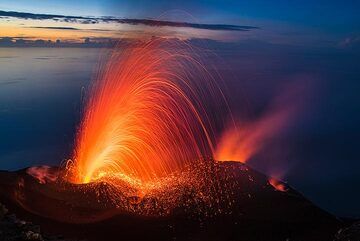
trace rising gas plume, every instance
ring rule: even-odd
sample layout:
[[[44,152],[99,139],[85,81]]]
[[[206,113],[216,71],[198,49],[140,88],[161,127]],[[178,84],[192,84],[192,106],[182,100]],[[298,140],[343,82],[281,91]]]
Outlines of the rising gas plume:
[[[243,122],[239,121],[236,125],[232,126],[224,131],[217,146],[214,158],[219,161],[230,161],[228,160],[238,161],[243,163],[247,162],[250,158],[263,148],[270,140],[284,128],[293,116],[293,111],[287,108],[277,106],[277,108],[273,108],[269,111],[259,118],[250,122]]]

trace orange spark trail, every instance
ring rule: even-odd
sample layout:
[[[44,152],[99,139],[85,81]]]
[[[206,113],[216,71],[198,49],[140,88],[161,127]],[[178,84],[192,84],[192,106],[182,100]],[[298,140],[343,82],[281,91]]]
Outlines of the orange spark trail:
[[[92,182],[105,177],[116,177],[133,185],[142,186],[146,183],[171,175],[198,160],[211,157],[214,150],[216,120],[221,119],[213,113],[219,114],[223,108],[224,97],[214,78],[204,66],[192,47],[183,42],[160,39],[154,39],[148,42],[136,45],[122,50],[116,49],[112,55],[103,72],[90,92],[90,96],[85,107],[85,114],[78,133],[75,151],[72,181],[79,183],[85,183]]]

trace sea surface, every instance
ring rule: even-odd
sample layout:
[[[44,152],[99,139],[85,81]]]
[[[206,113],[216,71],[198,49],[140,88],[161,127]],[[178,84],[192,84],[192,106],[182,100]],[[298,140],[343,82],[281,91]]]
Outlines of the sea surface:
[[[100,49],[52,48],[0,48],[0,161],[0,169],[14,170],[34,165],[56,165],[71,157],[75,130],[80,117],[82,94],[82,88],[87,86],[92,78],[92,74],[101,54]]]

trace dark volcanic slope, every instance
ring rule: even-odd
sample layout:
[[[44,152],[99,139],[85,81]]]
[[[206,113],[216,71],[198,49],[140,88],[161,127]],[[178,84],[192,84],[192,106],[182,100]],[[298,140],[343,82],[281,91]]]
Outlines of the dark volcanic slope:
[[[338,219],[315,206],[296,191],[290,188],[284,192],[276,190],[268,181],[266,176],[242,164],[233,162],[225,162],[213,164],[208,178],[217,179],[216,185],[211,189],[224,197],[214,197],[211,203],[201,203],[203,212],[198,213],[199,203],[194,201],[188,191],[181,197],[183,201],[166,216],[150,216],[146,217],[122,210],[116,207],[101,194],[106,188],[109,193],[109,187],[101,184],[96,188],[89,188],[85,185],[61,184],[54,182],[43,184],[23,170],[18,172],[0,172],[0,201],[6,204],[9,209],[23,219],[31,221],[40,225],[43,232],[51,234],[60,234],[74,238],[84,238],[90,240],[240,240],[244,241],[249,240],[259,241],[264,240],[318,241],[332,240],[335,234],[342,224]],[[126,203],[139,206],[143,202],[152,202],[144,197],[143,201]],[[223,211],[215,211],[226,206]],[[212,215],[206,212],[213,212],[217,215]]]

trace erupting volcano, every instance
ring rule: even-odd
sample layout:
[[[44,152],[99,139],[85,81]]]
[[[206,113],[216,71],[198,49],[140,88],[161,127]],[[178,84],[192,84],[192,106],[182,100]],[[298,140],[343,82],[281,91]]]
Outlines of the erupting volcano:
[[[340,221],[313,205],[300,194],[279,180],[270,179],[243,164],[260,147],[261,139],[268,138],[287,121],[287,115],[282,112],[260,121],[245,130],[233,120],[222,86],[222,79],[215,69],[203,64],[202,57],[208,50],[196,48],[183,41],[156,38],[124,48],[114,48],[108,61],[102,66],[86,96],[83,117],[77,133],[73,156],[63,168],[35,167],[20,172],[2,172],[0,176],[1,198],[12,208],[25,217],[39,221],[47,232],[59,232],[92,240],[115,240],[121,235],[127,240],[240,240],[313,240],[314,235],[320,240],[329,240],[340,225]],[[225,162],[228,157],[239,162]]]

